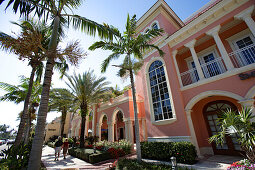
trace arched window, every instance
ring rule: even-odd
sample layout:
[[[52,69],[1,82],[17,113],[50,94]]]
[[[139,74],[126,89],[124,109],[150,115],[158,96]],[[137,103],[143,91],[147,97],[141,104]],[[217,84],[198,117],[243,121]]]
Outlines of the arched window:
[[[147,28],[144,32],[145,32],[145,34],[149,32],[151,30]]]
[[[159,27],[157,23],[155,23],[152,25],[152,29],[159,29]]]
[[[149,76],[150,86],[152,101],[154,115],[155,121],[171,119],[173,116],[170,99],[165,75],[163,64],[161,61],[157,60],[150,65],[149,70]]]

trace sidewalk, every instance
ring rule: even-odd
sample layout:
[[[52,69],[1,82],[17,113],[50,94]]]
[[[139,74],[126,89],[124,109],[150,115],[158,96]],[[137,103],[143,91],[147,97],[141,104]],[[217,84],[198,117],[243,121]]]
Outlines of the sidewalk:
[[[48,170],[68,170],[75,170],[96,169],[107,169],[114,161],[113,159],[99,163],[93,165],[77,158],[67,155],[66,159],[63,159],[63,156],[62,151],[59,161],[54,161],[55,156],[55,152],[53,148],[46,146],[43,148],[42,157],[42,161],[45,166]],[[193,165],[179,164],[177,165],[181,166],[201,170],[226,170],[229,165],[234,162],[243,159],[240,157],[233,156],[213,155],[215,156],[206,157],[201,160],[197,163]],[[159,161],[153,160],[144,159],[142,160],[148,162],[159,163],[170,164],[170,162]],[[137,155],[132,155],[127,157],[131,158],[135,158],[136,156]]]
[[[107,169],[111,165],[114,160],[111,160],[96,164],[93,165],[77,158],[73,157],[69,155],[66,156],[66,159],[63,158],[62,150],[61,153],[59,161],[54,161],[55,157],[55,152],[53,148],[46,146],[44,146],[42,152],[42,161],[47,170],[70,170],[75,170],[94,169]]]

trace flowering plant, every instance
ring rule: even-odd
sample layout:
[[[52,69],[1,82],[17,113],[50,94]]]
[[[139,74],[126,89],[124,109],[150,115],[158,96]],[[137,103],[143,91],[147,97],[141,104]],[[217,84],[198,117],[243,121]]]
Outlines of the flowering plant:
[[[125,152],[121,149],[117,148],[119,149],[112,148],[110,148],[106,151],[109,152],[112,158],[117,159],[120,157],[125,155]]]
[[[245,160],[241,160],[233,163],[228,167],[228,170],[254,170],[255,168],[255,164],[251,163],[248,159],[243,159]]]

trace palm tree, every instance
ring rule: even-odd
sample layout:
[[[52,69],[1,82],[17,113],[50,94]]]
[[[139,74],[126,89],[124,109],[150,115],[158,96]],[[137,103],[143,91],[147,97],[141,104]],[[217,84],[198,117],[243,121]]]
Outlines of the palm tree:
[[[61,136],[63,137],[65,122],[67,113],[70,112],[75,112],[75,105],[73,101],[74,100],[74,96],[68,89],[62,88],[55,88],[50,91],[49,107],[49,111],[57,111],[62,113],[61,118],[61,122],[60,126],[61,132]]]
[[[101,77],[97,78],[95,74],[94,76],[94,71],[88,71],[83,73],[82,75],[80,74],[77,75],[75,74],[72,76],[67,75],[68,81],[66,83],[71,90],[75,97],[75,102],[79,104],[82,119],[81,124],[80,145],[81,148],[85,147],[84,146],[84,133],[85,129],[86,115],[88,115],[89,107],[93,104],[95,104],[103,101],[110,98],[111,94],[109,92],[109,87],[105,87],[110,83],[106,81],[105,82],[106,78],[105,77]]]
[[[113,38],[113,32],[109,28],[95,22],[84,17],[77,15],[73,14],[73,9],[77,9],[81,4],[82,0],[59,0],[55,1],[51,0],[43,0],[39,1],[29,0],[24,1],[16,0],[10,0],[6,7],[7,9],[13,2],[13,10],[15,13],[19,11],[22,16],[28,17],[31,12],[33,12],[39,16],[39,18],[43,17],[47,20],[51,20],[52,32],[50,42],[48,46],[47,53],[47,58],[46,69],[44,77],[43,87],[41,100],[39,110],[36,129],[35,130],[35,135],[32,146],[31,155],[29,161],[28,169],[33,169],[31,170],[39,169],[41,157],[42,149],[46,119],[48,108],[49,94],[52,76],[53,74],[53,67],[56,59],[56,55],[58,43],[62,36],[63,25],[69,27],[70,23],[76,29],[80,29],[90,35],[95,36],[96,32],[101,38]],[[70,61],[75,65],[80,58],[73,55],[74,59]],[[4,0],[0,0],[0,5],[1,5]],[[71,11],[72,14],[67,13]]]
[[[223,145],[225,138],[226,135],[236,135],[238,136],[238,140],[241,145],[241,149],[245,152],[247,157],[250,161],[254,163],[255,161],[255,151],[254,153],[255,147],[255,122],[252,121],[255,117],[252,112],[252,108],[242,108],[242,110],[237,113],[233,110],[229,109],[225,111],[221,114],[221,118],[218,119],[218,123],[220,126],[220,132],[217,134],[209,138],[209,142],[216,142],[217,145]]]
[[[28,60],[29,64],[32,68],[30,75],[28,90],[24,102],[23,113],[22,113],[19,126],[17,135],[15,141],[14,146],[17,146],[21,143],[26,121],[28,124],[28,113],[29,109],[28,107],[30,100],[34,79],[36,72],[39,80],[42,74],[42,69],[40,69],[42,66],[42,61],[45,60],[45,53],[49,39],[50,35],[49,32],[49,28],[47,28],[45,24],[38,21],[34,21],[33,19],[28,19],[30,20],[25,20],[21,21],[21,24],[13,23],[21,27],[22,31],[18,37],[14,37],[10,35],[0,32],[0,41],[1,47],[7,51],[13,52],[13,53],[18,55],[20,60]],[[24,142],[27,143],[27,141]]]
[[[147,50],[151,49],[155,49],[159,52],[160,56],[163,56],[164,52],[154,45],[150,43],[153,38],[160,36],[163,30],[159,29],[152,29],[145,34],[141,34],[137,35],[136,31],[137,25],[136,17],[135,15],[130,19],[128,14],[126,25],[126,29],[122,35],[118,30],[119,29],[113,28],[118,36],[116,42],[110,41],[100,41],[95,43],[89,47],[90,51],[99,48],[106,50],[111,50],[113,53],[106,58],[102,64],[101,68],[101,72],[105,72],[110,63],[113,59],[117,59],[124,54],[124,59],[122,64],[116,67],[120,67],[118,74],[121,77],[125,77],[123,76],[129,75],[131,83],[133,102],[135,121],[135,128],[136,144],[137,158],[140,163],[141,159],[140,141],[139,130],[139,125],[137,111],[137,106],[135,93],[134,79],[133,74],[137,72],[141,68],[143,64],[143,53]]]
[[[0,89],[2,89],[8,93],[4,94],[6,95],[0,96],[0,101],[11,101],[17,104],[18,104],[25,101],[28,91],[29,91],[30,79],[23,76],[21,76],[21,84],[17,86],[2,82],[0,82]],[[34,117],[35,112],[35,108],[37,104],[40,100],[40,96],[39,95],[42,89],[42,87],[38,81],[37,81],[33,83],[33,86],[31,90],[31,98],[29,103],[28,116],[28,121],[26,121],[26,127],[24,123],[24,125],[26,128],[25,138],[26,138],[25,142],[26,142],[28,138],[30,133],[32,117]],[[22,119],[22,115],[23,113],[22,111],[19,117]]]

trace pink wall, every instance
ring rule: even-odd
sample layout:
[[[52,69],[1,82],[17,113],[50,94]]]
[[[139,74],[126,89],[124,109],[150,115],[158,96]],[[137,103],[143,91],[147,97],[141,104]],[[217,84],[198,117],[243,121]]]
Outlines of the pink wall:
[[[184,114],[184,107],[180,91],[180,87],[178,81],[176,71],[174,68],[173,60],[170,56],[170,52],[168,46],[164,46],[162,49],[165,53],[164,60],[167,65],[167,73],[170,85],[174,103],[176,116],[177,116],[177,121],[171,124],[163,125],[153,125],[151,122],[150,113],[149,98],[146,83],[143,84],[144,94],[144,101],[146,117],[146,121],[147,127],[148,137],[167,136],[189,136],[189,134],[186,117]],[[141,71],[143,71],[143,82],[147,82],[145,77],[146,73],[146,72],[145,68],[149,61],[154,57],[158,57],[160,55],[156,52],[149,57],[145,59],[145,62],[143,67]]]

